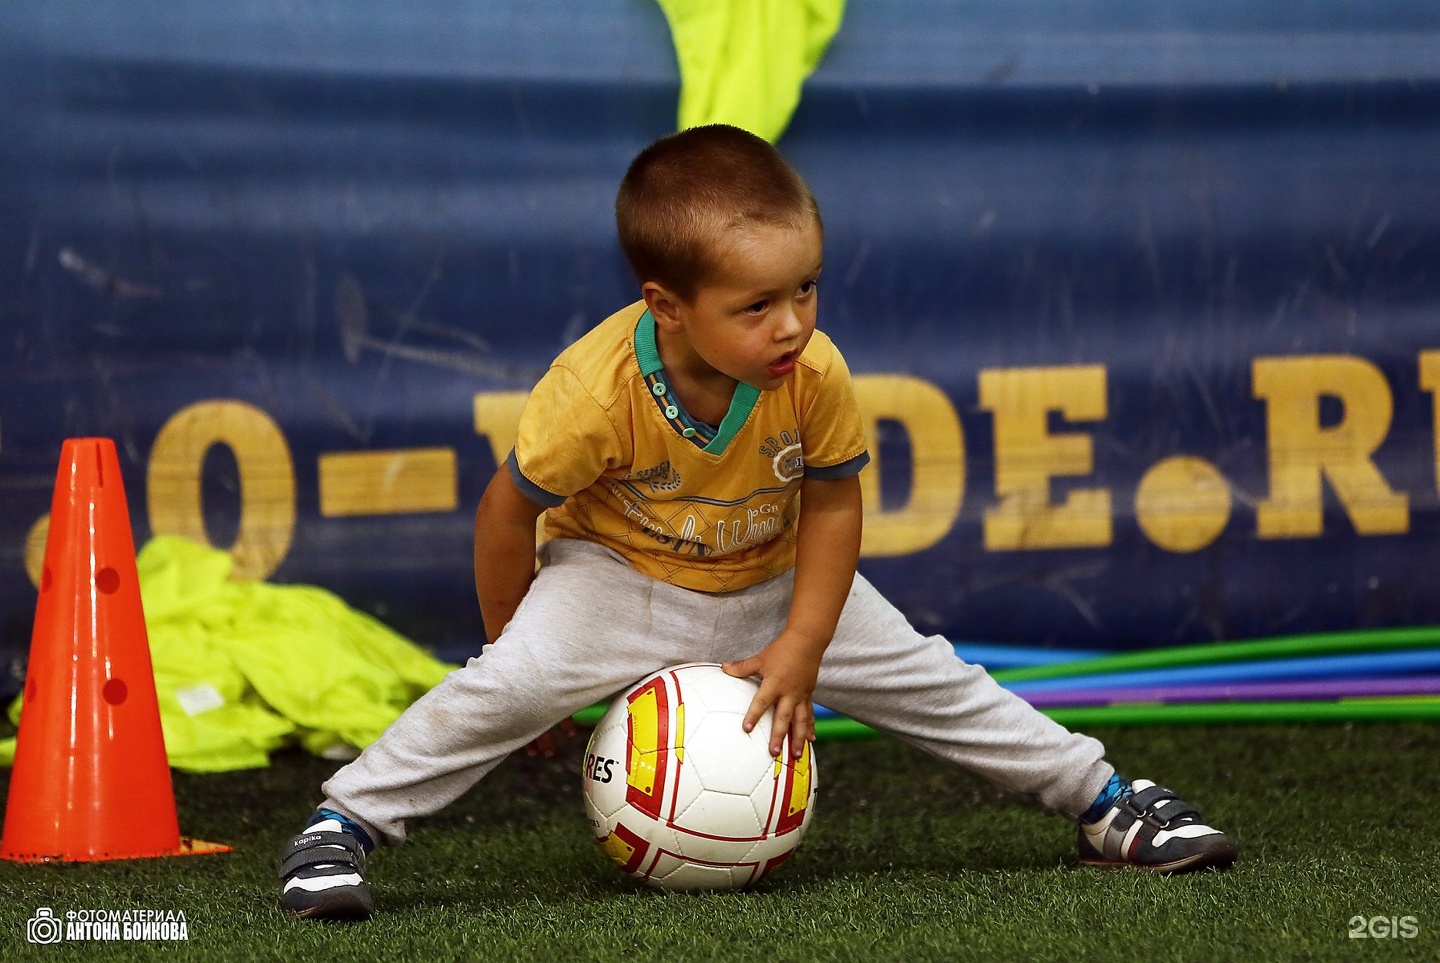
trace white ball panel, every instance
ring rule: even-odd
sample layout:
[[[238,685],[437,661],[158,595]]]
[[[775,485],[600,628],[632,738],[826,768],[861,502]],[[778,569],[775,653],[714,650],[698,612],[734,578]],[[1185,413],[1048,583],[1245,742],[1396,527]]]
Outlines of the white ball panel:
[[[674,821],[677,832],[688,837],[684,844],[686,853],[699,855],[706,843],[707,838],[714,837],[724,840],[754,840],[763,836],[764,830],[747,796],[713,792],[707,790],[685,810],[677,813]]]
[[[755,733],[746,733],[741,726],[743,716],[727,713],[712,713],[698,730],[694,732],[687,748],[686,766],[694,769],[707,789],[721,792],[748,795],[760,784],[773,781],[773,765],[765,740],[755,738]]]

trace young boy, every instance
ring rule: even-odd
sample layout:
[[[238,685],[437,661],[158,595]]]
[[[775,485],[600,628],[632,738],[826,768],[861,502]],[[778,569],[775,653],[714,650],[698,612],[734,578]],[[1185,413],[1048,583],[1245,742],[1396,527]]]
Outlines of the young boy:
[[[366,918],[373,910],[362,867],[373,844],[403,842],[407,819],[434,813],[461,795],[512,751],[545,739],[551,725],[670,664],[718,660],[731,675],[759,677],[761,687],[743,723],[747,729],[773,707],[772,753],[814,737],[812,698],[1079,821],[1080,862],[1172,872],[1230,865],[1238,855],[1235,843],[1167,789],[1118,777],[1095,739],[1069,732],[956,656],[945,638],[921,636],[856,570],[861,530],[859,473],[869,458],[848,369],[832,342],[815,328],[823,230],[815,201],[798,173],[764,139],[718,124],[663,137],[633,160],[615,204],[621,243],[640,283],[641,300],[613,314],[561,354],[535,388],[523,412],[516,447],[488,486],[476,515],[475,575],[486,633],[494,642],[416,703],[359,757],[324,783],[325,801],[281,856],[282,907],[307,918]],[[536,557],[535,523],[543,511],[548,538]]]

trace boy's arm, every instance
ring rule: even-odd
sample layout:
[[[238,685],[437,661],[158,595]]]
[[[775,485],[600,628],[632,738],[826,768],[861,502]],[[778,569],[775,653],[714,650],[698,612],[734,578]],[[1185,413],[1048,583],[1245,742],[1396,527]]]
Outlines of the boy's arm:
[[[486,635],[489,641],[495,642],[514,614],[534,578],[536,541],[536,519],[546,509],[521,493],[514,483],[506,466],[502,465],[493,477],[480,501],[475,520],[474,577]]]
[[[502,465],[487,487],[478,507],[475,522],[474,571],[477,592],[487,639],[494,643],[511,620],[529,588],[535,574],[536,520],[545,508],[523,495],[515,485],[506,465]],[[557,729],[540,736],[524,748],[528,755],[554,756],[557,744]],[[559,722],[558,737],[574,736],[579,731],[572,719]]]
[[[769,751],[778,756],[787,731],[790,735],[792,756],[798,758],[805,742],[814,739],[814,715],[811,700],[823,653],[831,641],[856,572],[862,526],[862,501],[858,476],[839,480],[802,480],[794,591],[786,627],[771,644],[751,658],[725,664],[725,671],[734,677],[761,676],[761,686],[743,721],[748,732],[771,705],[775,708]]]

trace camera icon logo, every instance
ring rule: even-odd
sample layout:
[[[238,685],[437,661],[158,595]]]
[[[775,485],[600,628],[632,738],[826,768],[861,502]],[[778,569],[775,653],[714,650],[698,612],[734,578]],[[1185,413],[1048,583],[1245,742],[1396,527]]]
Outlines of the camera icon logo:
[[[39,907],[35,912],[31,919],[27,921],[27,928],[26,933],[28,942],[35,944],[53,944],[61,942],[63,938],[63,930],[61,921],[55,917],[50,907]]]

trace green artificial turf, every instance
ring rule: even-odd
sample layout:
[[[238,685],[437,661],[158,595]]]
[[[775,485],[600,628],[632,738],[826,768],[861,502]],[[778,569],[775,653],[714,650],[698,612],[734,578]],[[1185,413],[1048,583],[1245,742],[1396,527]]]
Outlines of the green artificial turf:
[[[819,743],[820,797],[806,844],[784,872],[751,893],[664,896],[622,878],[594,847],[580,806],[578,741],[551,761],[517,756],[447,811],[412,825],[410,843],[372,856],[369,874],[378,902],[377,917],[365,924],[306,923],[286,917],[275,906],[274,853],[316,803],[318,785],[336,765],[291,752],[277,756],[271,769],[207,776],[175,774],[181,831],[237,847],[227,855],[75,865],[0,864],[0,960],[216,960],[533,961],[857,960],[1238,961],[1440,959],[1440,792],[1440,725],[1353,725],[1097,729],[1122,772],[1165,780],[1238,838],[1245,850],[1234,870],[1170,878],[1075,868],[1073,827],[890,739]],[[42,905],[56,911],[145,909],[185,913],[187,942],[27,944],[26,923]],[[1414,918],[1412,936],[1350,935],[1386,931],[1370,919]]]

